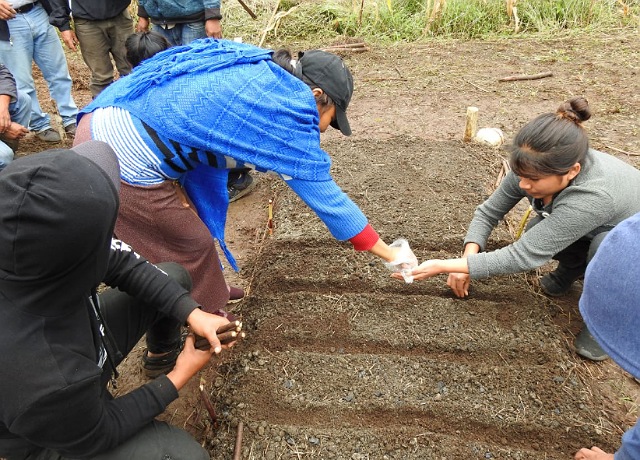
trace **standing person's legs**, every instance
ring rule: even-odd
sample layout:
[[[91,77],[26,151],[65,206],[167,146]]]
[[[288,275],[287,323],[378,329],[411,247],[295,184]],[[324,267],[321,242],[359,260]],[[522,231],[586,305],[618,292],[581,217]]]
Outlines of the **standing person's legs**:
[[[110,41],[107,33],[108,21],[94,21],[78,18],[74,20],[76,35],[80,43],[81,54],[85,63],[91,72],[89,88],[93,98],[94,98],[114,80],[114,68],[111,60],[110,51]]]
[[[55,101],[62,120],[62,124],[65,128],[71,125],[75,126],[78,109],[72,97],[72,80],[69,73],[65,54],[55,28],[48,23],[48,15],[42,6],[38,4],[31,11],[34,17],[34,34],[33,57],[48,85],[50,94]]]
[[[132,68],[126,57],[126,52],[125,41],[134,31],[134,25],[133,20],[127,7],[119,15],[109,20],[109,35],[111,47],[111,52],[117,69],[120,76],[126,76],[131,72]]]
[[[38,16],[34,16],[37,7],[26,13],[19,14],[13,19],[8,21],[11,37],[11,42],[0,41],[0,58],[14,76],[18,89],[27,93],[32,100],[32,108],[29,129],[37,133],[51,128],[49,115],[43,112],[38,100],[35,85],[32,74],[32,66],[34,54],[34,41],[32,27],[35,27],[34,20]]]

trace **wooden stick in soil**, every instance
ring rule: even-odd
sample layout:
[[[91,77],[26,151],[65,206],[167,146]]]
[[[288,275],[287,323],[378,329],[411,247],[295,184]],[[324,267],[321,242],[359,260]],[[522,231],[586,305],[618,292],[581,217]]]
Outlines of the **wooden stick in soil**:
[[[553,76],[552,72],[543,72],[538,74],[528,75],[517,75],[509,76],[498,79],[499,82],[517,81],[528,80],[533,80],[545,78]]]
[[[234,455],[233,460],[241,460],[242,449],[243,427],[243,423],[244,422],[240,421],[238,423],[236,440],[234,450]]]
[[[200,393],[206,409],[210,416],[214,430],[218,428],[218,419],[212,404],[207,394],[204,389],[204,385],[202,383],[199,387]]]
[[[479,109],[476,107],[468,107],[466,114],[466,121],[464,134],[463,139],[466,142],[470,142],[475,136],[477,132],[478,113]]]

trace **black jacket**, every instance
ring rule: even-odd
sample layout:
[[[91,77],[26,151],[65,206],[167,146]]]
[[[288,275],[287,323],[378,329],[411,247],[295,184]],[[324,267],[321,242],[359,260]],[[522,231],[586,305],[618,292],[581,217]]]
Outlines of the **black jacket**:
[[[71,9],[68,0],[48,0],[50,4],[50,23],[61,31],[71,30],[70,17],[72,11],[74,18],[79,18],[93,21],[106,20],[116,17],[130,5],[131,0],[112,0],[108,1],[84,0],[71,0]]]
[[[147,261],[111,238],[119,205],[117,190],[108,175],[94,163],[70,150],[57,149],[16,159],[0,173],[0,269],[0,457],[23,455],[35,446],[51,448],[66,457],[83,458],[114,448],[138,431],[166,408],[178,395],[175,386],[164,375],[123,396],[113,399],[101,378],[103,370],[97,363],[101,344],[96,318],[89,299],[101,281],[157,305],[160,311],[184,321],[197,305],[184,289]]]

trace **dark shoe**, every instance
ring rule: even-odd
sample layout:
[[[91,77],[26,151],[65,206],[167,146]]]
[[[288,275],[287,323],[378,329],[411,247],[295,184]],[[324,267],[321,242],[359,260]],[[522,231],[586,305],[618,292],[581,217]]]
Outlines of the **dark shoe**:
[[[605,360],[609,357],[602,349],[593,337],[586,327],[584,327],[577,336],[574,343],[577,354],[582,357],[594,361],[601,361]]]
[[[75,137],[77,127],[76,123],[72,123],[72,124],[65,126],[64,128],[65,134],[66,132],[67,139],[74,139]]]
[[[245,196],[251,192],[255,185],[255,183],[250,173],[246,172],[243,172],[233,179],[230,178],[227,187],[228,188],[229,200],[230,203],[235,201]]]
[[[230,294],[229,303],[235,303],[241,301],[244,297],[245,294],[243,289],[232,286],[229,286],[229,292]]]
[[[556,270],[544,276],[540,279],[540,285],[544,293],[550,296],[555,297],[563,296],[569,292],[573,283],[579,278],[584,275],[585,267],[567,269],[563,265],[559,264]]]
[[[144,374],[149,378],[153,379],[161,375],[166,374],[172,370],[175,366],[177,358],[181,351],[181,348],[177,348],[172,351],[164,355],[160,356],[149,357],[148,350],[145,350],[142,359],[142,366]]]
[[[36,133],[36,136],[41,140],[47,142],[60,142],[61,140],[60,134],[55,130],[50,127]]]

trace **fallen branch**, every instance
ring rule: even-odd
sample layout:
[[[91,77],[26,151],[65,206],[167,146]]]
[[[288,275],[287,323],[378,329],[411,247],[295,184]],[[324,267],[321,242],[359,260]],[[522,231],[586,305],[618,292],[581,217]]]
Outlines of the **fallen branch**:
[[[330,52],[336,51],[345,52],[365,52],[370,49],[363,43],[354,43],[356,44],[335,45],[322,48],[319,50]]]
[[[257,19],[257,15],[249,8],[243,0],[238,0],[238,1],[243,8],[254,20]]]
[[[616,148],[611,146],[606,145],[606,148],[610,149],[623,154],[631,156],[640,156],[640,153],[634,153],[625,151],[621,149]]]
[[[552,72],[543,72],[538,74],[528,75],[517,75],[509,76],[498,79],[499,82],[517,81],[526,80],[533,80],[540,79],[553,76]]]
[[[240,421],[238,423],[236,440],[234,450],[234,455],[233,459],[236,460],[241,460],[242,447],[243,429],[243,423],[244,422]]]

